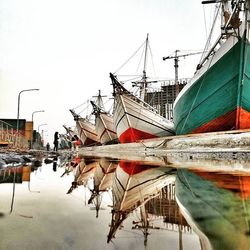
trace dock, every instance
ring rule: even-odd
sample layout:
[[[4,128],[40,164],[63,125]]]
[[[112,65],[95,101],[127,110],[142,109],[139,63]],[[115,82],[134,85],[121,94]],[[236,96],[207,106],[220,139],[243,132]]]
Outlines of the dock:
[[[80,148],[78,153],[80,157],[109,157],[115,159],[123,159],[139,161],[154,162],[154,164],[171,166],[176,167],[183,167],[181,166],[191,167],[208,168],[213,165],[214,170],[219,169],[221,170],[223,165],[224,170],[236,170],[243,169],[249,171],[250,165],[250,130],[234,130],[236,131],[216,132],[198,134],[194,134],[175,136],[153,139],[142,140],[135,143],[130,143]]]
[[[109,155],[118,156],[123,154],[140,155],[145,155],[145,153],[153,153],[159,155],[163,155],[167,153],[188,152],[212,152],[250,152],[250,130],[234,130],[236,131],[216,132],[173,136],[151,139],[142,140],[134,143],[129,143],[108,145],[88,147],[84,147],[79,149],[79,154],[85,156],[100,156],[104,155],[109,156]]]

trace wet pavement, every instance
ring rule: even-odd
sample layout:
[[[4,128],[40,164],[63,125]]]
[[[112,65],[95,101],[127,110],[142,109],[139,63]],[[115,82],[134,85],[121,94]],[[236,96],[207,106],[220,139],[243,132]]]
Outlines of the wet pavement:
[[[0,169],[0,249],[132,249],[189,249],[249,249],[249,225],[250,165],[248,159],[232,159],[222,158],[192,157],[185,155],[178,158],[174,155],[162,157],[147,157],[134,160],[86,157],[81,159],[75,155],[66,154],[57,158],[49,156],[40,156],[41,166],[34,167],[31,163],[27,163],[10,167],[4,167]]]

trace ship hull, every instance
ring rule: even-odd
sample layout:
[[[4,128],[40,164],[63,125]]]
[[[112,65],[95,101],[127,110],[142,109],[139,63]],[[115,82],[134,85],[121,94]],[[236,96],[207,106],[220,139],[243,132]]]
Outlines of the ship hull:
[[[79,119],[76,123],[77,130],[81,141],[84,146],[89,146],[93,144],[99,143],[99,140],[97,134],[95,130],[95,125],[85,120],[81,119]]]
[[[173,124],[167,120],[163,117],[146,107],[141,103],[133,99],[132,95],[126,94],[116,94],[115,99],[116,106],[114,112],[114,123],[119,141],[122,143],[126,143],[135,142],[144,139],[154,138],[173,135],[174,133],[173,128]]]
[[[115,131],[114,130],[113,118],[110,116],[104,113],[100,113],[96,115],[96,132],[98,136],[99,140],[101,144],[107,144],[117,139],[117,135]]]
[[[250,128],[250,68],[249,61],[250,55],[249,42],[244,42],[243,39],[232,38],[218,51],[214,55],[193,78],[189,85],[184,88],[182,93],[180,93],[180,97],[176,99],[174,106],[174,119],[176,134],[200,133],[204,132],[223,131],[241,129],[246,129]]]

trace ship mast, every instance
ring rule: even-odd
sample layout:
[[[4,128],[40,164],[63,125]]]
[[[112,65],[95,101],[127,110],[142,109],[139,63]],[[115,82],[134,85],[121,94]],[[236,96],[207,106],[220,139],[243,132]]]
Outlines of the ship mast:
[[[148,33],[146,39],[145,43],[144,58],[144,59],[142,79],[140,81],[132,82],[133,86],[139,86],[140,92],[140,99],[143,99],[141,100],[146,101],[146,97],[147,93],[148,83],[155,83],[158,81],[148,81],[147,78],[148,78],[146,73],[147,63],[147,57],[149,45],[149,42],[148,35],[149,37]]]
[[[148,33],[147,35],[145,45],[144,63],[143,71],[142,82],[143,82],[141,92],[141,97],[144,101],[145,100],[147,88],[147,78],[146,73],[147,59],[148,43]]]
[[[139,86],[140,92],[140,97],[144,102],[146,98],[147,87],[148,82],[149,83],[147,80],[146,70],[147,64],[147,56],[149,43],[148,40],[148,33],[145,41],[144,60],[143,68],[142,77],[140,81],[132,82],[133,85],[131,86]]]
[[[103,101],[102,97],[106,97],[107,96],[102,96],[101,94],[101,90],[98,90],[98,95],[96,96],[92,96],[97,99],[96,100],[95,102],[92,102],[99,107],[98,108],[104,111],[105,110],[104,107]]]

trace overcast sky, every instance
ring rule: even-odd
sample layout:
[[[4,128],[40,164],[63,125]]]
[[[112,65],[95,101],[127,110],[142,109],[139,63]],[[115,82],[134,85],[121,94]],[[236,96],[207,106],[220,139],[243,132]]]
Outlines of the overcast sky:
[[[47,123],[42,129],[47,130],[45,140],[52,142],[53,132],[65,133],[63,123],[71,127],[75,124],[69,110],[84,102],[97,93],[100,88],[105,95],[111,95],[112,90],[108,73],[117,70],[142,43],[148,34],[153,57],[156,76],[163,78],[174,78],[173,60],[162,61],[162,57],[170,55],[177,49],[186,53],[203,49],[206,39],[203,8],[201,1],[195,0],[75,0],[0,0],[0,114],[0,118],[17,118],[17,100],[18,94],[22,89],[39,88],[40,91],[21,93],[20,118],[30,120],[34,111],[45,109],[45,113],[38,113],[34,115],[35,130],[40,124]],[[179,77],[192,77],[199,59],[196,55],[180,59]]]

